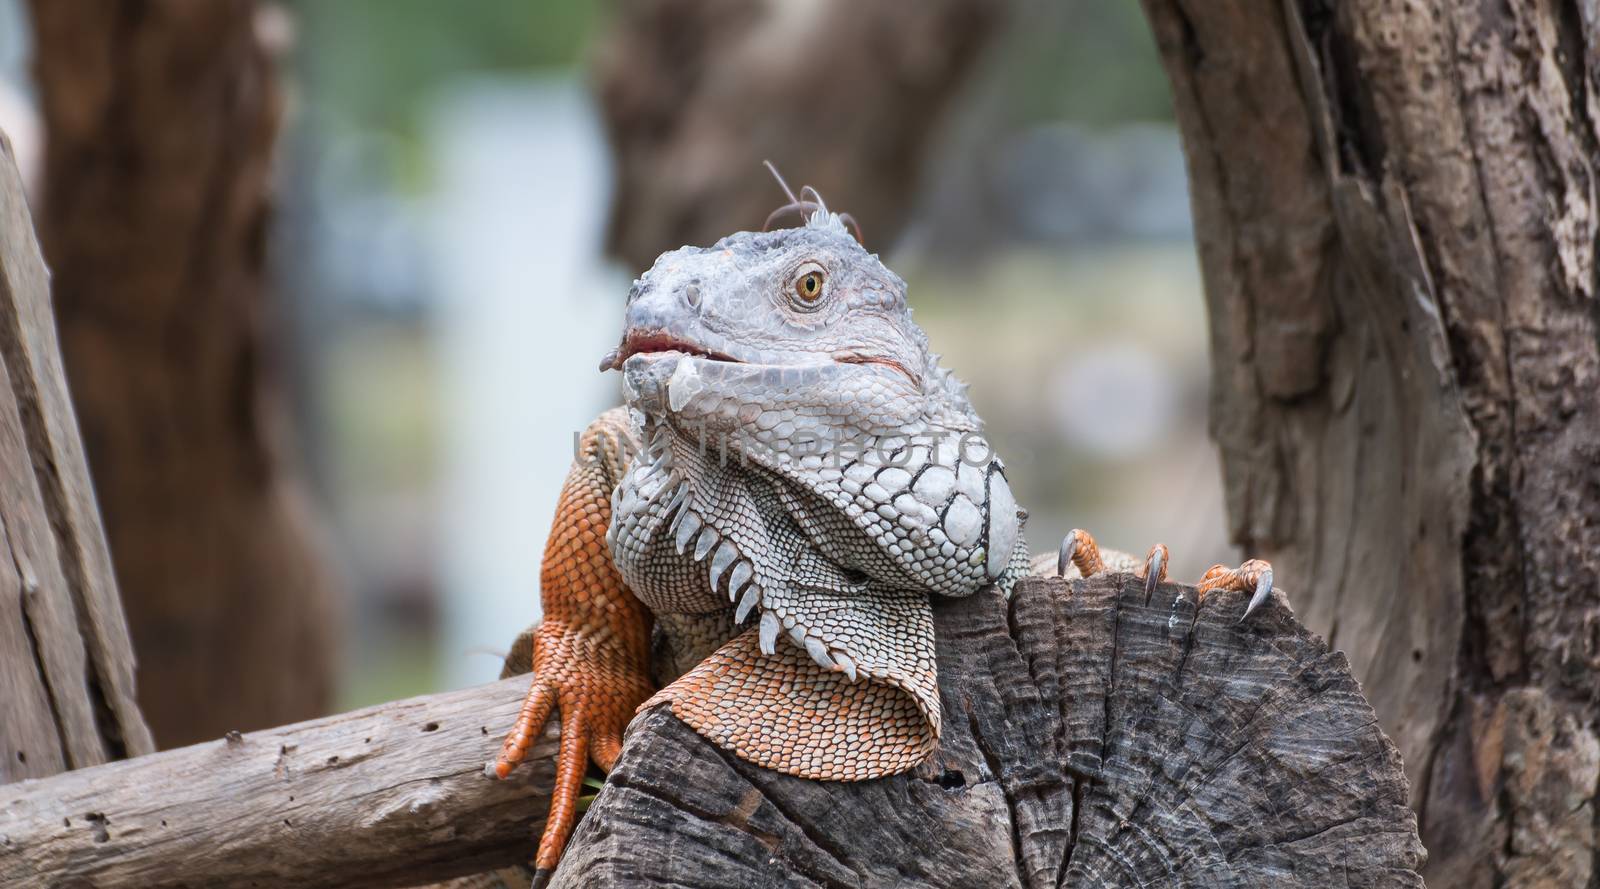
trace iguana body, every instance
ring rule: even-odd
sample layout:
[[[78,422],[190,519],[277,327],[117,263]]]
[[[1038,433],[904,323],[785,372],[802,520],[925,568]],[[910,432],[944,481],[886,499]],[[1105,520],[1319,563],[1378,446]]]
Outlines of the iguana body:
[[[554,867],[575,818],[575,804],[588,757],[608,771],[620,751],[622,730],[638,707],[663,705],[713,743],[759,765],[818,780],[862,780],[902,772],[928,756],[941,732],[930,597],[968,595],[991,583],[1006,589],[1029,568],[1022,513],[961,385],[938,362],[906,304],[904,283],[858,244],[818,200],[801,228],[733,235],[709,248],[685,248],[663,255],[629,294],[622,345],[601,366],[623,370],[626,407],[607,412],[586,430],[561,497],[541,575],[545,620],[535,635],[533,687],[498,764],[503,775],[518,761],[556,703],[561,706],[562,736],[555,793],[535,864],[544,875]],[[1090,537],[1074,531],[1060,558],[1090,573],[1105,568]],[[1152,550],[1152,581],[1164,575],[1165,549]],[[1216,585],[1238,585],[1248,578],[1236,572],[1207,577]]]

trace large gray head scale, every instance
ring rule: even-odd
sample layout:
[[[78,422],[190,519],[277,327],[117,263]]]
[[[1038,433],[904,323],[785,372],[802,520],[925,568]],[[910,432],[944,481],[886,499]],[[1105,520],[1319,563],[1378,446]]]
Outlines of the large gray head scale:
[[[911,691],[938,732],[937,697],[932,685],[931,593],[966,596],[992,581],[1006,585],[1027,566],[1019,509],[960,382],[941,367],[907,306],[905,283],[851,237],[843,221],[816,201],[802,228],[734,234],[707,248],[686,247],[662,255],[629,293],[622,344],[601,365],[624,371],[624,392],[646,444],[614,497],[610,539],[616,562],[629,586],[657,611],[705,612],[737,602],[737,620],[760,615],[760,649],[770,654],[783,632],[826,668],[878,677]]]

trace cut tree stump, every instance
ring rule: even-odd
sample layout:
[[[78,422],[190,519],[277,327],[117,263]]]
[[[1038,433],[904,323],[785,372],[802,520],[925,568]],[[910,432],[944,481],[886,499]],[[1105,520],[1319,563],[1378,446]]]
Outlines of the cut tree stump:
[[[994,592],[935,603],[945,733],[935,757],[909,775],[855,784],[812,782],[760,769],[715,748],[660,707],[631,725],[619,765],[579,826],[555,879],[564,887],[740,886],[831,887],[1420,887],[1421,848],[1398,753],[1381,731],[1346,664],[1274,602],[1240,625],[1244,596],[1220,593],[1196,613],[1192,587],[1164,584],[1147,606],[1141,581],[1119,574],[1089,581],[1024,580],[1009,603]],[[124,887],[405,886],[525,862],[540,829],[556,743],[553,724],[509,783],[483,775],[528,686],[514,678],[0,788],[0,885]]]
[[[1345,663],[1276,601],[1240,625],[1245,596],[1219,593],[1196,611],[1193,588],[1164,583],[1147,606],[1141,580],[1116,575],[1087,581],[1024,579],[1009,603],[993,592],[935,604],[944,733],[936,756],[910,774],[858,784],[813,782],[763,770],[720,751],[659,707],[631,725],[620,762],[576,831],[553,885],[562,887],[746,886],[851,887],[1422,887],[1417,871],[1424,857],[1398,752],[1382,731]]]

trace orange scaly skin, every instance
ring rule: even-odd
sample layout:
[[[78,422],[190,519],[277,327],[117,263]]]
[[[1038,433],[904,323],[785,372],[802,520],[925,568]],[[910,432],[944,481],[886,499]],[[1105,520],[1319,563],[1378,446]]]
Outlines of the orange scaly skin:
[[[626,412],[618,408],[601,415],[580,437],[578,455],[564,483],[541,568],[541,596],[545,618],[535,632],[532,662],[534,678],[519,717],[504,742],[495,770],[502,779],[522,760],[555,706],[560,708],[561,730],[555,784],[546,824],[535,859],[536,885],[550,877],[576,822],[576,807],[589,759],[608,773],[620,752],[622,733],[637,707],[653,693],[649,664],[651,615],[624,584],[612,560],[605,536],[611,516],[611,493],[637,448],[630,436]]]

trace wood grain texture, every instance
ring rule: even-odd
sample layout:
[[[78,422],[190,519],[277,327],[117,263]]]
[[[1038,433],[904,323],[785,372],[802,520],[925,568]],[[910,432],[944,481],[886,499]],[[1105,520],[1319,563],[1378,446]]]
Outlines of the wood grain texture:
[[[0,713],[0,783],[39,776],[151,751],[154,744],[134,702],[133,656],[58,355],[48,279],[9,144],[0,135],[0,539],[5,551],[0,557]]]
[[[1307,625],[1344,649],[1405,758],[1435,885],[1474,889],[1600,886],[1600,511],[1600,16],[1594,3],[1352,0],[1143,0],[1170,80],[1185,148],[1212,337],[1212,430],[1221,449],[1232,536],[1248,551],[1274,562],[1281,576],[1305,578],[1295,598]]]
[[[1422,852],[1397,751],[1380,730],[1345,663],[1275,603],[1241,626],[1244,596],[1221,594],[1196,611],[1190,588],[1164,584],[1147,606],[1141,583],[1119,574],[1087,581],[1024,580],[1009,603],[992,592],[937,603],[936,612],[945,731],[936,757],[908,775],[857,784],[811,782],[763,770],[721,752],[660,708],[634,721],[620,762],[574,836],[553,885],[568,887],[700,886],[897,887],[1327,886],[1418,887]]]
[[[531,749],[530,762],[504,782],[484,775],[517,711],[529,680],[523,676],[467,690],[405,700],[310,722],[212,741],[131,760],[0,787],[0,885],[8,887],[84,886],[103,887],[352,887],[409,886],[527,860],[542,826],[556,743],[554,728]]]

